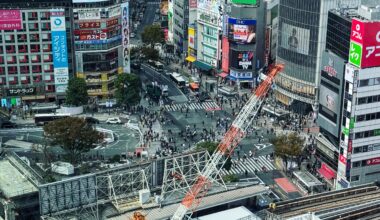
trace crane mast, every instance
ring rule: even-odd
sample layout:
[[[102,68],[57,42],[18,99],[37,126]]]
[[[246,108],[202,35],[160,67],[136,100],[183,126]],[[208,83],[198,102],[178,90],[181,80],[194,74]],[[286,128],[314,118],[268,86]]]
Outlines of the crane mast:
[[[248,127],[250,126],[254,118],[257,114],[261,105],[264,100],[266,95],[270,88],[274,78],[285,66],[282,64],[276,64],[271,70],[267,77],[257,88],[243,107],[237,116],[212,155],[206,164],[201,174],[197,178],[192,186],[186,194],[181,203],[172,217],[172,220],[182,220],[188,211],[192,209],[193,210],[198,206],[202,199],[206,194],[211,184],[210,180],[214,175],[216,176],[219,169],[215,166],[220,163],[224,164],[227,159],[222,157],[225,155],[230,155],[240,142],[244,136]]]

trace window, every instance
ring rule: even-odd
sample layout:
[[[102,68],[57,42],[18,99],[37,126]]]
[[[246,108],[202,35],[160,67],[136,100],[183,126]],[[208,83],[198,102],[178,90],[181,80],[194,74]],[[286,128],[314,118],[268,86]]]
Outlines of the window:
[[[362,151],[362,147],[355,147],[354,150],[354,154],[359,153],[363,152]]]
[[[361,161],[355,161],[357,162],[353,162],[352,166],[353,168],[358,167],[362,166],[361,165]]]
[[[360,176],[358,175],[354,175],[356,176],[351,176],[351,181],[359,181]]]
[[[369,84],[369,79],[364,79],[366,80],[360,80],[359,83],[359,87],[362,87],[370,85]]]

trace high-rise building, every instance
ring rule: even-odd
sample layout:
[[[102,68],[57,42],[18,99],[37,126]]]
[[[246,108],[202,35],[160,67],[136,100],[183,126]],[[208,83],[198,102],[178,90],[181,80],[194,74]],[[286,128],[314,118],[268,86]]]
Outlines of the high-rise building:
[[[264,51],[266,39],[265,2],[258,1],[235,0],[225,6],[226,12],[224,19],[222,46],[222,67],[223,73],[219,75],[223,77],[228,77],[228,79],[232,85],[237,85],[239,89],[240,87],[252,88],[256,84],[257,74],[258,70],[264,66],[265,62],[264,55]]]
[[[318,101],[317,97],[319,85],[322,59],[322,53],[325,48],[327,16],[329,10],[337,6],[337,0],[280,0],[279,9],[279,26],[277,52],[277,62],[286,64],[284,70],[276,78],[276,89],[275,94],[277,99],[297,112],[306,113],[312,110],[317,111]]]
[[[187,51],[188,39],[188,35],[189,13],[189,0],[174,0],[173,9],[173,42],[175,47],[178,54],[182,54]]]
[[[76,75],[86,80],[88,92],[90,96],[98,98],[108,98],[113,95],[115,88],[115,81],[118,74],[130,72],[129,53],[128,45],[130,28],[129,17],[129,9],[128,2],[122,3],[118,0],[97,1],[75,0],[73,7],[73,25],[76,65]]]
[[[51,2],[44,0],[30,1],[2,1],[0,4],[0,73],[1,103],[3,107],[19,106],[31,102],[39,102],[59,100],[64,98],[66,88],[69,76],[75,69],[73,62],[73,52],[71,22],[70,23],[71,11],[70,9],[72,4],[70,0],[64,1]]]
[[[362,0],[362,3],[358,9],[358,15],[352,18],[352,23],[350,35],[350,47],[348,60],[349,62],[346,66],[345,75],[342,117],[342,122],[336,188],[343,188],[347,187],[375,181],[380,178],[380,70],[380,9],[378,6],[378,1]]]
[[[318,169],[321,174],[331,186],[333,186],[338,166],[339,149],[342,117],[342,111],[344,92],[344,85],[345,65],[348,59],[349,51],[351,23],[351,19],[347,16],[351,9],[343,9],[336,10],[331,10],[328,14],[326,48],[322,56],[322,66],[320,76],[321,76],[319,94],[319,111],[317,119],[317,123],[320,129],[320,133],[316,138],[316,142],[317,146],[315,155],[318,162]]]

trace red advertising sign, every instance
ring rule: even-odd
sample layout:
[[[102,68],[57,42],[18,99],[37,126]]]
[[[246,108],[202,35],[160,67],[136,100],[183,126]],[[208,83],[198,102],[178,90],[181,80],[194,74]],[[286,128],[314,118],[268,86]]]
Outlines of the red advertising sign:
[[[230,72],[229,71],[229,42],[227,37],[223,37],[222,42],[222,71],[224,71],[226,73]]]
[[[189,0],[189,7],[190,9],[194,9],[197,8],[197,0]]]
[[[106,22],[106,26],[109,27],[113,26],[118,24],[118,18],[113,19],[109,20]]]
[[[380,157],[375,158],[369,159],[366,161],[367,166],[370,165],[376,165],[380,164]]]
[[[85,35],[96,34],[107,33],[119,30],[122,27],[119,25],[117,26],[115,26],[110,28],[104,29],[88,30],[74,30],[74,34],[77,35]]]
[[[91,34],[83,35],[75,36],[76,40],[82,40],[80,41],[91,40],[106,40],[107,38],[107,33],[101,33],[99,34]],[[79,39],[76,38],[80,37],[79,38]]]
[[[100,28],[101,25],[100,22],[81,22],[80,24],[79,22],[79,27],[80,29],[95,28]]]
[[[21,30],[22,28],[22,18],[20,10],[0,10],[0,30]]]
[[[345,156],[344,158],[344,155],[340,154],[339,157],[340,162],[341,162],[346,165],[347,164],[347,160]]]
[[[328,174],[332,176],[336,176],[336,172],[329,167],[329,166],[324,163],[322,163],[321,169],[325,170]]]
[[[352,19],[351,36],[351,42],[358,43],[351,46],[350,50],[350,56],[354,54],[358,54],[361,59],[360,67],[362,68],[375,67],[380,66],[380,21],[363,21],[356,19]]]

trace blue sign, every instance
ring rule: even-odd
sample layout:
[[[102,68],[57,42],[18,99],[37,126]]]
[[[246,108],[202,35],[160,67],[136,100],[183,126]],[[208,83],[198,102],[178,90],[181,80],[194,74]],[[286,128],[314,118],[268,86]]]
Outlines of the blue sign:
[[[64,31],[52,31],[52,42],[53,56],[53,60],[54,68],[57,68],[68,67],[67,45],[66,32]],[[55,21],[59,20],[60,19],[56,19]]]
[[[256,25],[256,20],[246,19],[240,19],[232,18],[228,18],[228,23],[231,24],[246,25]]]
[[[120,35],[116,36],[115,37],[103,40],[93,40],[79,41],[75,41],[75,44],[105,44],[109,43],[119,40],[123,39],[122,38],[122,36]]]

